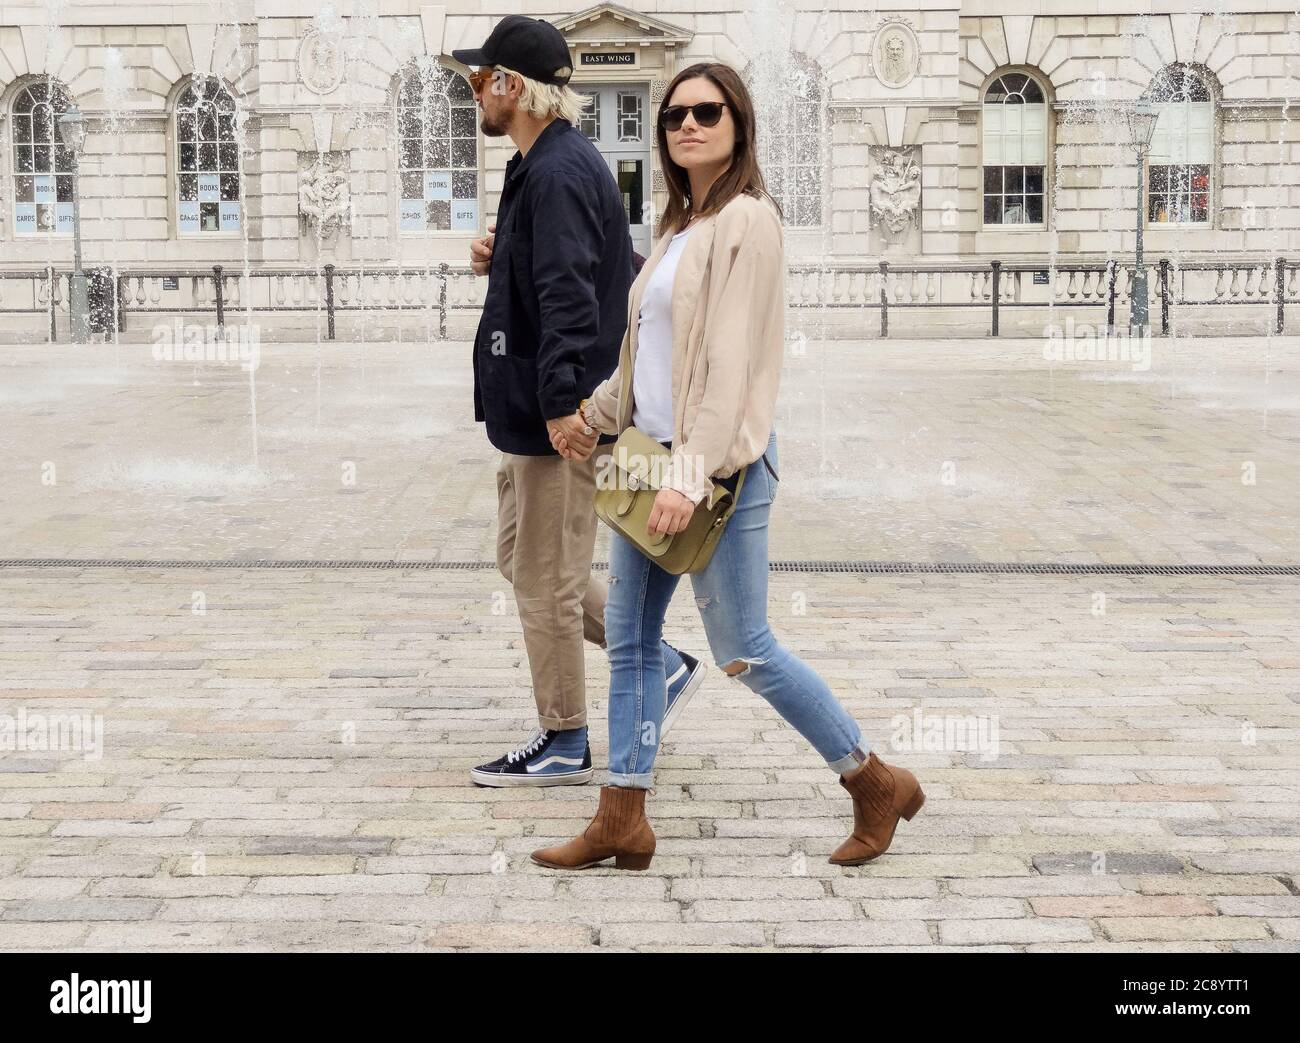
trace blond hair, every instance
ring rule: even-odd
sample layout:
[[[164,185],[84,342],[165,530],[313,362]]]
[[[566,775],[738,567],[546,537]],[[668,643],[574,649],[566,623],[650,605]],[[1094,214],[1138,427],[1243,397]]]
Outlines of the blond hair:
[[[562,118],[576,125],[583,110],[589,102],[589,96],[581,94],[566,85],[545,84],[516,71],[497,64],[493,70],[502,74],[518,77],[522,83],[522,90],[518,104],[522,110],[540,119],[546,119],[552,116]]]

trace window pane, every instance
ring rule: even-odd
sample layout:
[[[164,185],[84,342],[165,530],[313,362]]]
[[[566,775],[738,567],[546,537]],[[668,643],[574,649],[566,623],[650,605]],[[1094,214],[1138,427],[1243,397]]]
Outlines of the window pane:
[[[1019,193],[1024,191],[1024,167],[1005,167],[1005,191],[1008,193]]]
[[[451,111],[451,133],[457,137],[475,139],[476,129],[476,110],[472,108],[456,108]]]
[[[476,150],[474,142],[457,139],[451,142],[451,166],[461,169],[476,168]]]
[[[48,106],[39,105],[34,108],[32,117],[33,139],[37,142],[51,142],[53,134],[51,112]]]
[[[1026,209],[1028,222],[1032,224],[1044,224],[1044,197],[1041,195],[1030,195],[1026,197]]]
[[[987,224],[997,224],[1002,223],[1002,196],[989,195],[984,198],[984,222]]]
[[[467,80],[458,74],[451,73],[448,78],[448,86],[447,93],[450,100],[468,106],[470,111],[474,111],[474,102],[472,89]]]
[[[446,169],[450,164],[450,151],[449,142],[445,139],[426,141],[425,156],[425,166],[430,169]]]
[[[619,129],[619,142],[633,142],[640,141],[642,137],[642,100],[639,92],[619,92],[618,97]]]
[[[434,200],[427,203],[428,227],[435,230],[450,230],[451,224],[450,200]]]
[[[453,173],[452,181],[453,191],[452,189],[453,199],[460,200],[472,200],[477,198],[477,175],[475,171],[458,171]]]
[[[983,187],[985,193],[1001,193],[1003,181],[1002,174],[1002,168],[998,166],[986,166],[984,169],[984,182]]]
[[[423,199],[423,176],[420,170],[406,171],[400,174],[401,193],[402,199]]]
[[[1029,193],[1043,193],[1044,171],[1042,167],[1030,167],[1025,169],[1025,191]]]

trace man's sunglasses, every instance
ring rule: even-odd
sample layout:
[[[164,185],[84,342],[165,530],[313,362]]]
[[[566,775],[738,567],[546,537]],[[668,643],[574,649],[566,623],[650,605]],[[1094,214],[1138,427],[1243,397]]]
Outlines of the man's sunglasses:
[[[696,123],[702,127],[713,127],[719,123],[724,109],[728,107],[726,102],[702,102],[692,106],[672,105],[660,111],[659,120],[665,130],[675,132],[680,130],[688,112],[692,114]]]
[[[482,93],[485,87],[492,79],[495,72],[494,68],[489,66],[481,68],[469,74],[467,78],[472,90],[476,93]]]

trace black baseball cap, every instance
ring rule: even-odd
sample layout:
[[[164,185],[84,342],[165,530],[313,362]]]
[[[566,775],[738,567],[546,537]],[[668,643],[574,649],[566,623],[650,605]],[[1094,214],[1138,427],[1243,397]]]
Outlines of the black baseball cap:
[[[452,57],[468,66],[501,65],[543,83],[566,86],[572,75],[572,66],[567,44],[563,36],[555,26],[543,20],[513,13],[500,19],[481,48],[452,50]]]

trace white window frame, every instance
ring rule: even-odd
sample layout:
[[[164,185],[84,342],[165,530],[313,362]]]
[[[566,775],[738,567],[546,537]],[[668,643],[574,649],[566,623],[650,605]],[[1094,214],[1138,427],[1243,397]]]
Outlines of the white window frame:
[[[409,77],[421,77],[420,59],[415,59],[405,64],[397,77],[393,108],[393,128],[395,147],[395,227],[402,238],[434,237],[460,237],[479,234],[483,223],[482,144],[480,137],[478,109],[473,99],[473,92],[464,74],[440,61],[429,67],[442,76],[443,90],[439,95],[431,84],[427,93],[422,93],[425,109],[431,104],[445,103],[447,110],[447,165],[429,166],[427,126],[418,106],[411,106],[403,101]],[[421,120],[421,139],[425,143],[419,167],[406,165],[405,139],[415,140],[414,135],[404,135],[404,109],[414,109],[411,119]],[[430,202],[439,202],[448,201],[448,228],[428,228],[427,207]],[[455,141],[471,140],[474,148],[474,166],[457,166],[452,163]],[[455,109],[470,113],[472,136],[453,134],[453,122]],[[420,228],[402,227],[411,215],[407,212],[418,201],[426,208],[425,226]],[[422,197],[419,201],[405,194],[405,174],[421,173]],[[473,178],[474,198],[455,196],[456,175],[467,175]],[[468,101],[452,98],[446,91],[455,78],[462,80]],[[456,206],[472,203],[472,218],[464,216],[468,211]],[[447,174],[444,186],[442,177],[428,178],[431,173],[436,175]]]
[[[1041,231],[1047,228],[1050,211],[1050,94],[1042,78],[1027,70],[1008,68],[999,71],[990,78],[980,94],[980,220],[982,229],[1001,231]],[[1024,169],[1034,167],[1041,168],[1042,186],[1039,193],[1028,192],[1023,181],[1020,190],[1009,194],[1026,199],[1037,194],[1042,196],[1042,215],[1040,221],[990,222],[986,219],[986,196],[997,195],[1003,200],[1003,215],[1008,194],[1005,183],[1005,169],[1017,167]],[[987,171],[995,167],[1001,170],[1002,186],[996,194],[986,191]],[[990,101],[988,96],[997,84],[1002,84],[1007,98],[1018,97],[1020,102]],[[1025,95],[1032,84],[1041,101],[1025,101]],[[1008,78],[1023,77],[1025,81],[1013,90]]]

